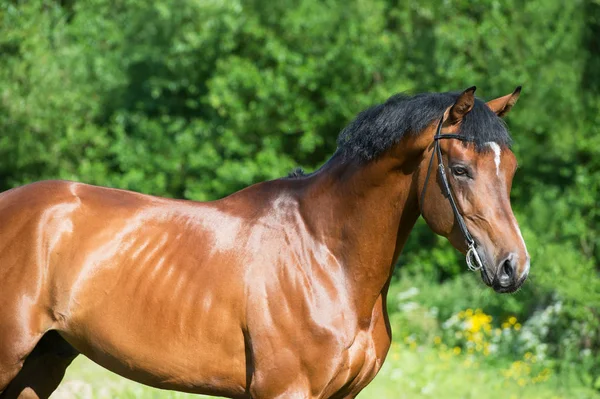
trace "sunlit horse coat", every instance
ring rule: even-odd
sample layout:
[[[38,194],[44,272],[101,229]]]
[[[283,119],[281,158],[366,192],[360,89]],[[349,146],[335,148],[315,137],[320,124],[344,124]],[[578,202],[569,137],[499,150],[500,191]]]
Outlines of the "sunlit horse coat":
[[[418,198],[423,189],[425,169],[431,154],[435,122],[444,114],[443,133],[464,134],[473,144],[445,139],[442,147],[454,195],[485,263],[484,281],[499,291],[513,291],[521,285],[529,270],[529,258],[510,206],[509,192],[517,161],[508,147],[509,137],[501,118],[515,103],[519,91],[486,104],[474,98],[474,88],[459,94],[432,94],[394,98],[363,113],[342,132],[337,153],[316,173],[256,184],[219,201],[203,203],[165,199],[124,191],[61,181],[42,181],[0,194],[0,392],[0,398],[47,397],[58,386],[69,363],[80,353],[111,370],[135,381],[162,388],[240,398],[352,398],[373,379],[384,360],[392,339],[386,311],[386,294],[394,265],[421,209],[428,224],[437,233],[445,236],[460,250],[465,251],[465,241],[457,231],[451,210],[434,177],[421,204]]]

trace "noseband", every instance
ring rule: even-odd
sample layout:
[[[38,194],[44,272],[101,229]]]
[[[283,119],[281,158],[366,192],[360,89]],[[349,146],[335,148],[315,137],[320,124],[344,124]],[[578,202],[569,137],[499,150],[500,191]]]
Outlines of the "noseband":
[[[423,214],[422,207],[424,202],[425,194],[429,179],[434,157],[437,153],[438,161],[438,172],[442,185],[442,190],[444,195],[449,201],[453,211],[455,218],[462,233],[468,245],[468,250],[466,256],[466,263],[470,271],[476,271],[485,268],[476,250],[476,244],[466,226],[464,219],[459,211],[446,175],[445,168],[443,161],[441,149],[439,144],[439,140],[444,139],[457,139],[463,141],[468,141],[464,136],[453,134],[441,134],[441,131],[444,117],[439,121],[434,139],[434,150],[431,155],[424,185],[421,195],[421,199],[420,203],[421,209],[421,214]]]

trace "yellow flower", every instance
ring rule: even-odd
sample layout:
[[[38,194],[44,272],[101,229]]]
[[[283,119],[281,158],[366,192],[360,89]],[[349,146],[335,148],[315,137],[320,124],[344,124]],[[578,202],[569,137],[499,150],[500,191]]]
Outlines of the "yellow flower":
[[[516,317],[512,316],[508,319],[508,322],[512,325],[514,325],[517,321]]]
[[[435,345],[439,345],[440,344],[442,340],[441,341],[441,337],[437,336],[435,337],[434,338],[434,343]]]
[[[459,347],[455,347],[453,348],[453,352],[455,355],[459,355],[461,352],[461,348]]]
[[[545,370],[544,368],[540,374],[541,375],[547,376],[548,374],[548,377],[551,373],[551,370],[549,368],[545,368]]]
[[[465,313],[466,316],[469,317],[473,316],[473,310],[471,309],[467,309]]]
[[[524,359],[527,360],[531,359],[532,355],[532,353],[530,352],[526,352],[524,356]]]
[[[484,314],[479,311],[480,312],[474,315],[469,319],[468,330],[472,332],[478,332],[487,325],[489,324],[488,321],[488,316]]]
[[[521,329],[521,325],[520,323],[516,323],[514,326],[514,328],[517,332],[518,331]]]
[[[551,371],[547,368],[546,368],[535,377],[534,376],[534,380],[536,380],[536,382],[540,382],[547,381],[549,378],[551,374]]]

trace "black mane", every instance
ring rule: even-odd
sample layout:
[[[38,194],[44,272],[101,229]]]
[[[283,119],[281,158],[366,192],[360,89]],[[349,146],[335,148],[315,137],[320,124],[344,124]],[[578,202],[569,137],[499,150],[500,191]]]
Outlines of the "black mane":
[[[301,167],[297,167],[289,173],[287,177],[289,178],[293,178],[302,177],[307,175],[305,171]]]
[[[400,94],[391,97],[383,104],[377,105],[362,112],[340,133],[337,141],[338,147],[337,152],[345,158],[353,158],[368,161],[375,158],[395,144],[406,134],[417,134],[441,117],[444,111],[455,102],[460,93],[425,93],[412,96]],[[466,136],[468,140],[473,142],[479,151],[483,150],[485,142],[495,142],[504,148],[510,146],[511,140],[509,133],[503,120],[499,117],[480,99],[476,99],[473,109],[465,116],[461,124],[459,133]]]

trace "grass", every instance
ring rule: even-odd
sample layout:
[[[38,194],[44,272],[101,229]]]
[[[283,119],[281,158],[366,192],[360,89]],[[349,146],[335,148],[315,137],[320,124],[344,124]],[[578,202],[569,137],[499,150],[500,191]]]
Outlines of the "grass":
[[[394,344],[382,369],[374,381],[359,395],[360,399],[442,398],[453,399],[485,398],[490,399],[515,399],[519,398],[538,399],[600,399],[600,393],[578,386],[566,385],[558,376],[552,375],[545,381],[534,383],[529,379],[515,379],[506,377],[506,367],[488,365],[470,362],[466,356],[460,354],[450,355],[429,347],[411,347]],[[96,365],[81,355],[69,369],[61,386],[50,398],[55,399],[78,398],[82,399],[135,398],[167,399],[206,398],[202,396],[160,390],[144,386],[124,379]]]

